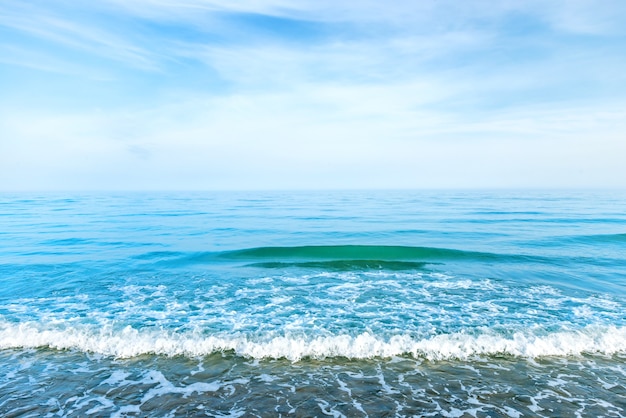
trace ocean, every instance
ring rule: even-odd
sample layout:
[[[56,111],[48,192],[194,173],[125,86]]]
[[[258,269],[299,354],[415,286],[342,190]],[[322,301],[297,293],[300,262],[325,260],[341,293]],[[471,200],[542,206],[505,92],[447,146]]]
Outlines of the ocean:
[[[626,417],[626,191],[370,191],[103,193],[0,193],[0,417],[101,416],[332,417]]]

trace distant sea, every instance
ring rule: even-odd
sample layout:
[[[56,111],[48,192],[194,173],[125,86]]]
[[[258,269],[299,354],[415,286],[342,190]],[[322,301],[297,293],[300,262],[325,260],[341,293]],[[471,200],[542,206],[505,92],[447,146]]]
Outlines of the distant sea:
[[[448,417],[626,417],[626,192],[522,191],[381,191],[313,192],[107,193],[0,193],[0,417],[54,417],[58,416],[377,417],[443,416]]]

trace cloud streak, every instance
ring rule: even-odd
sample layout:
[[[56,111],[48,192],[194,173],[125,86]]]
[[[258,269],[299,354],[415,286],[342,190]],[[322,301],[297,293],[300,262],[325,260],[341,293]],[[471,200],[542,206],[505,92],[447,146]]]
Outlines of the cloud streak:
[[[1,59],[3,96],[0,100],[0,189],[189,189],[427,187],[626,187],[626,173],[615,157],[624,154],[626,91],[626,59],[620,53],[626,32],[618,23],[626,16],[623,3],[609,1],[601,8],[583,0],[560,5],[548,2],[434,2],[402,3],[391,9],[378,2],[270,1],[225,2],[221,1],[110,0],[79,5],[61,0],[23,3],[7,0],[0,9]]]

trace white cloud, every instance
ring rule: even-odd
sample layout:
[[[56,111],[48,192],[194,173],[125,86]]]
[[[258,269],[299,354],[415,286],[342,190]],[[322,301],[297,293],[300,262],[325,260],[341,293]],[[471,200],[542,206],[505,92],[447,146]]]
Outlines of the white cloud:
[[[8,3],[14,7],[9,7],[7,12],[0,14],[0,25],[37,38],[51,44],[97,55],[124,63],[130,66],[146,70],[156,70],[158,67],[156,54],[143,47],[135,40],[128,38],[129,34],[126,30],[122,37],[117,35],[115,28],[103,28],[96,16],[91,17],[92,21],[81,22],[77,16],[69,15],[64,15],[53,8],[41,8],[22,3],[18,5],[12,2]]]
[[[194,189],[402,187],[499,187],[626,186],[622,160],[626,147],[620,132],[626,132],[626,113],[619,110],[599,110],[592,107],[515,109],[483,115],[480,119],[416,109],[403,93],[419,87],[399,84],[395,89],[363,90],[348,86],[319,91],[313,86],[296,92],[218,97],[201,97],[143,110],[125,109],[115,113],[85,114],[68,117],[53,112],[37,116],[37,125],[26,123],[32,114],[19,115],[5,109],[3,125],[9,127],[9,134],[21,141],[1,144],[3,171],[12,173],[14,181],[3,181],[2,188],[97,188],[148,189],[171,188]],[[626,103],[612,103],[613,109],[626,109]],[[374,95],[379,101],[365,100]]]
[[[452,31],[477,25],[493,23],[512,13],[534,17],[544,21],[556,29],[570,32],[599,34],[617,31],[624,32],[623,20],[626,15],[626,5],[620,0],[605,0],[600,4],[592,0],[572,0],[567,2],[538,0],[517,1],[509,0],[495,2],[487,0],[476,0],[461,2],[454,0],[442,0],[407,2],[397,2],[392,5],[374,0],[348,0],[339,2],[332,0],[253,0],[233,2],[226,0],[135,0],[131,2],[120,0],[106,0],[113,9],[148,19],[175,21],[197,22],[215,12],[246,13],[320,22],[348,22],[352,24],[377,23],[385,26],[410,28],[410,32],[427,33]]]
[[[50,50],[37,50],[3,41],[1,62],[43,70],[37,85],[45,85],[46,71],[88,78],[84,90],[67,90],[70,104],[56,109],[54,98],[44,98],[53,105],[36,106],[41,97],[25,90],[19,104],[0,98],[0,189],[139,189],[437,187],[626,186],[626,172],[619,156],[625,155],[626,107],[622,85],[624,61],[613,57],[612,70],[606,70],[604,55],[613,48],[614,19],[580,1],[571,5],[542,2],[407,2],[391,8],[380,2],[250,1],[246,2],[138,0],[129,3],[111,0],[69,11],[56,2],[26,5],[8,0],[6,13],[0,15],[0,26],[51,44]],[[256,13],[319,22],[345,22],[349,36],[338,35],[294,42],[285,34],[256,40],[255,32],[241,37],[242,28],[215,11]],[[556,30],[610,38],[605,50],[562,41],[569,38],[541,31],[510,38],[501,27],[511,14],[530,16]],[[579,23],[567,16],[577,6],[589,11]],[[182,71],[190,66],[198,82],[187,85]],[[111,85],[111,101],[100,100],[96,94]],[[110,68],[85,58],[85,54],[113,62]],[[177,30],[188,26],[195,36],[177,36]],[[211,41],[210,32],[218,32],[227,42]],[[52,44],[77,54],[58,54]],[[143,81],[143,74],[156,74],[161,78]],[[22,94],[19,87],[12,89],[13,98]],[[156,25],[149,32],[139,24]],[[28,84],[29,78],[13,81]],[[617,17],[623,7],[615,5]]]

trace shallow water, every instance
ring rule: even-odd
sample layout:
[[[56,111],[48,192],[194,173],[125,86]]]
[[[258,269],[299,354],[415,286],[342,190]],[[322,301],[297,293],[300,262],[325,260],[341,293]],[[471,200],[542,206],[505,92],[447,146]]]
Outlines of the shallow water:
[[[626,416],[626,193],[618,192],[387,192],[96,194],[3,194],[0,203],[0,341],[0,416],[517,416]]]
[[[290,416],[479,416],[622,416],[626,394],[624,357],[579,356],[575,358],[546,357],[534,360],[503,356],[475,358],[468,362],[446,360],[433,362],[408,356],[379,359],[353,360],[344,358],[308,359],[295,363],[282,359],[247,359],[228,353],[207,355],[200,358],[144,356],[118,360],[76,352],[25,351],[11,350],[2,353],[2,361],[13,365],[2,367],[7,373],[0,383],[3,393],[2,415],[30,413],[41,416],[52,414],[83,416],[89,414],[120,416],[129,415]],[[14,391],[11,387],[30,386],[30,392]]]

